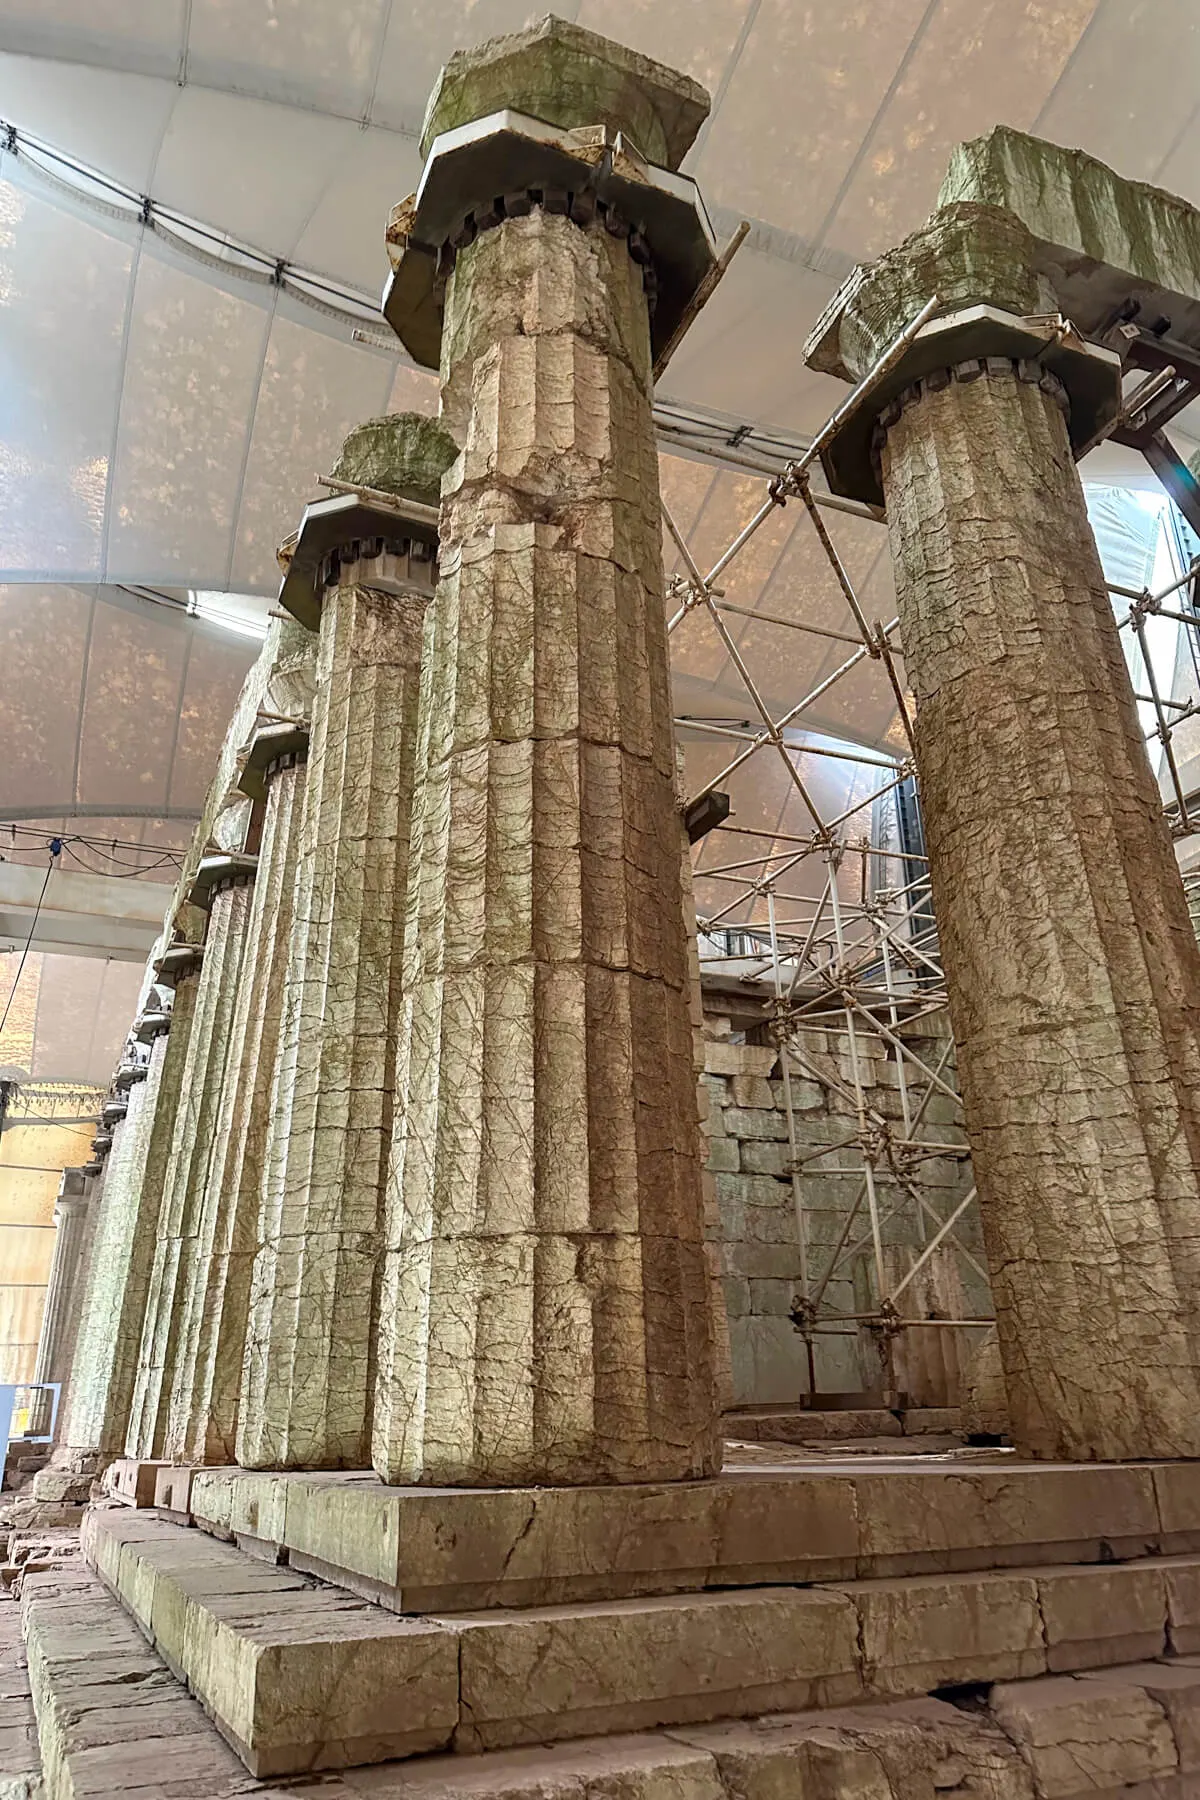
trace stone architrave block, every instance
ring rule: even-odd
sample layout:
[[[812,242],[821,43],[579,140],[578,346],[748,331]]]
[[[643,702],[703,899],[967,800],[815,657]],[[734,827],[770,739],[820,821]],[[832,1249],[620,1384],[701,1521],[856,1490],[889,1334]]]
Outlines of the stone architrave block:
[[[1036,1579],[1045,1631],[1048,1670],[1065,1672],[1162,1656],[1166,1649],[1167,1607],[1163,1570],[1160,1561],[1083,1568],[1039,1569]]]
[[[582,1735],[847,1702],[861,1694],[855,1611],[844,1597],[831,1591],[763,1588],[749,1592],[620,1602],[577,1610],[564,1607],[455,1616],[461,1639],[461,1717],[454,1748],[469,1752]]]
[[[1027,1678],[1046,1672],[1046,1655],[1035,1580],[1014,1572],[951,1577],[921,1576],[898,1580],[878,1580],[832,1589],[852,1597],[859,1616],[864,1684],[869,1695],[918,1695],[951,1683],[973,1683]]]
[[[1174,1775],[1179,1765],[1175,1744],[1164,1708],[1141,1687],[1111,1679],[1080,1680],[1053,1675],[1045,1680],[1015,1684],[1000,1683],[992,1689],[989,1703],[994,1716],[1031,1765],[1041,1800],[1064,1800],[1080,1794],[1096,1794]]]

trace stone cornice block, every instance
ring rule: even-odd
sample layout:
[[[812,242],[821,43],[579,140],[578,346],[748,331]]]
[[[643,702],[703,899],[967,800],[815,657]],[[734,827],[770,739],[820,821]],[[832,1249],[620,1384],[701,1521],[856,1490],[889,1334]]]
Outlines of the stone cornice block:
[[[428,104],[420,143],[425,156],[436,136],[509,106],[552,124],[574,129],[602,123],[629,136],[647,159],[676,170],[710,111],[710,97],[698,83],[673,69],[570,22],[548,15],[531,28],[455,53],[441,71]]]

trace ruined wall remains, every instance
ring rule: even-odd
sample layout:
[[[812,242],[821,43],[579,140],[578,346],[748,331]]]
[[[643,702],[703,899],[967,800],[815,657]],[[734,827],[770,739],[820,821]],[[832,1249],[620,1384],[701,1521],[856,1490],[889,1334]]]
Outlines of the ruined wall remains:
[[[745,1040],[766,1036],[765,1027],[742,1031],[719,996],[705,992],[705,1055],[702,1108],[723,1236],[723,1283],[729,1322],[733,1404],[787,1404],[808,1389],[806,1344],[788,1316],[800,1287],[801,1262],[779,1054],[775,1045]],[[806,1030],[800,1045],[806,1061],[829,1076],[828,1084],[793,1060],[791,1085],[799,1158],[852,1137],[859,1125],[851,1098],[852,1068],[844,1031]],[[846,1226],[862,1176],[833,1170],[862,1171],[856,1148],[803,1164],[799,1185],[805,1212],[811,1284],[820,1283]],[[918,1405],[957,1404],[960,1367],[981,1333],[929,1327],[893,1337],[893,1382]],[[992,1311],[987,1281],[948,1243],[900,1298],[901,1315],[985,1316]],[[927,1141],[962,1147],[960,1152],[921,1160],[918,1191],[943,1218],[971,1188],[971,1167],[956,1101],[937,1091],[926,1102],[919,1134]],[[885,1387],[876,1333],[850,1320],[816,1335],[815,1362],[818,1392],[861,1393]],[[890,1284],[901,1278],[938,1227],[928,1212],[922,1232],[919,1206],[884,1172],[878,1180],[885,1272]],[[882,1039],[858,1037],[857,1045],[867,1107],[897,1127],[902,1119],[897,1055]],[[874,1254],[869,1246],[846,1262],[824,1290],[823,1311],[848,1315],[874,1309]],[[915,1055],[935,1067],[946,1046],[947,1026],[936,1016],[904,1030]],[[979,1221],[972,1204],[955,1236],[983,1268]],[[851,1247],[869,1231],[865,1204],[846,1236]],[[953,1051],[942,1076],[953,1082]]]

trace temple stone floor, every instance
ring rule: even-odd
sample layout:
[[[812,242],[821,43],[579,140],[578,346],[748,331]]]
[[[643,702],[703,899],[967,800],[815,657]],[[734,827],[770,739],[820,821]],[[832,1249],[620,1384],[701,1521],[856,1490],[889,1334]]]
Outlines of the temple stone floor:
[[[104,1501],[84,1517],[81,1558],[19,1575],[28,1685],[12,1605],[0,1599],[0,1800],[23,1800],[37,1790],[31,1719],[35,1713],[48,1800],[320,1792],[322,1800],[372,1794],[410,1800],[492,1795],[535,1800],[1041,1800],[1085,1794],[1151,1800],[1200,1795],[1200,1464],[1039,1465],[927,1433],[925,1443],[731,1446],[728,1469],[713,1481],[638,1487],[478,1491],[386,1488],[369,1474],[260,1474],[231,1469],[114,1468],[109,1485],[136,1500],[155,1486],[166,1508]]]

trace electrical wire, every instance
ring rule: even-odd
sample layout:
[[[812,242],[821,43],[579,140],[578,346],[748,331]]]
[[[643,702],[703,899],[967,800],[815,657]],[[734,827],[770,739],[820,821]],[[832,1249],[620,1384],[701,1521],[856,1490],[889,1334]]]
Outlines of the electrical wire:
[[[62,841],[56,838],[50,844],[50,859],[39,895],[31,925],[3,1013],[0,1017],[0,1036],[5,1028],[13,1000],[22,975],[37,926],[51,873],[62,850]]]

